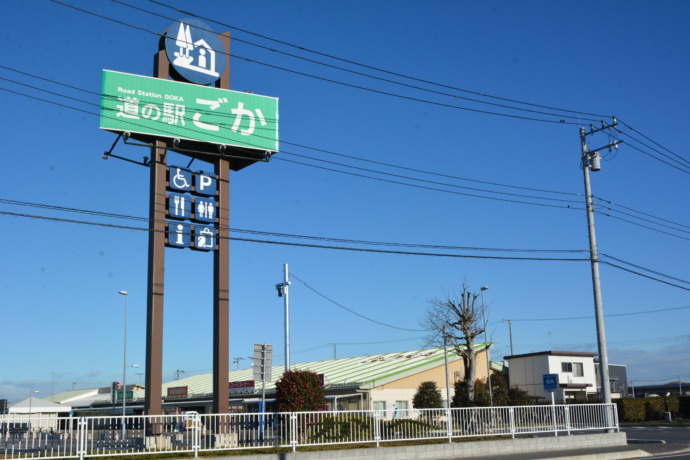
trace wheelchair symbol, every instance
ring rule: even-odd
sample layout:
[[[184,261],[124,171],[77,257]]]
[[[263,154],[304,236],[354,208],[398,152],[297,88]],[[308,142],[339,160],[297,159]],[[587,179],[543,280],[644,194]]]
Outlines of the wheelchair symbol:
[[[173,177],[173,185],[178,189],[187,189],[191,187],[191,186],[187,181],[186,177],[182,173],[180,168],[174,168],[177,170],[177,174]]]

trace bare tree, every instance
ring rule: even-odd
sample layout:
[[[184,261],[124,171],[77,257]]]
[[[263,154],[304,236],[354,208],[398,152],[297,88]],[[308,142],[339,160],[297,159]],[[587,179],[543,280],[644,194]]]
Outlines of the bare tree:
[[[476,302],[480,295],[470,292],[466,283],[463,282],[462,291],[459,297],[455,294],[449,294],[443,299],[429,299],[429,306],[426,316],[422,322],[422,326],[426,329],[432,331],[433,335],[429,340],[435,344],[442,346],[445,333],[447,345],[453,349],[455,353],[463,358],[464,370],[464,380],[466,388],[467,406],[474,400],[474,386],[476,378],[476,359],[475,338],[484,332],[482,321],[484,313],[484,306]]]

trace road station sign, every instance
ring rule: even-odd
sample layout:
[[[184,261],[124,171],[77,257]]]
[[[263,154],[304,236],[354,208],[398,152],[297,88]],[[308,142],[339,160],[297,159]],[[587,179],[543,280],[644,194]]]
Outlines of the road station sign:
[[[198,141],[257,150],[264,152],[277,152],[279,148],[278,133],[278,99],[254,94],[130,74],[103,70],[100,118],[100,128],[119,133],[127,132],[149,135],[153,138],[165,138]]]
[[[558,392],[558,382],[559,384],[558,374],[543,374],[543,380],[544,392],[549,393]]]
[[[172,24],[167,30],[165,42],[166,53],[170,62],[177,72],[187,81],[204,85],[212,83],[219,79],[225,69],[226,60],[224,56],[227,52],[219,36],[206,24],[198,19],[186,18]]]

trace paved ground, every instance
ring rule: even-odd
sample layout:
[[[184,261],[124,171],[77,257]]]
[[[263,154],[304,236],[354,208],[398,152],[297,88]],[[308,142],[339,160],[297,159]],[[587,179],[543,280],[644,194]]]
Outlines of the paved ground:
[[[643,458],[652,456],[682,453],[688,453],[687,458],[690,458],[690,449],[687,443],[651,443],[629,442],[627,446],[622,446],[606,448],[590,449],[585,450],[581,449],[570,451],[546,452],[535,452],[523,454],[517,454],[488,457],[482,459],[508,460],[536,460],[547,459],[570,460],[609,460]]]

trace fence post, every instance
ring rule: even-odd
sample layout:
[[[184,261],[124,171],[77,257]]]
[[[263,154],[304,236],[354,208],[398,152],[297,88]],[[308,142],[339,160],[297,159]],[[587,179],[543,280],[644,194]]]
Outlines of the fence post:
[[[376,445],[376,447],[380,447],[380,414],[378,410],[374,410],[374,434]]]
[[[77,420],[76,434],[77,452],[78,457],[79,455],[80,460],[84,459],[86,431],[86,421],[84,417],[78,417]]]
[[[510,406],[509,410],[510,430],[511,432],[511,436],[514,440],[515,436],[515,425],[514,412],[514,408]]]
[[[194,452],[194,457],[197,459],[200,447],[202,430],[201,425],[201,415],[197,413],[198,414],[194,415],[192,430],[193,431],[192,442],[192,448]]]
[[[297,426],[297,414],[291,412],[290,417],[290,423],[291,437],[292,451],[295,452],[298,441],[297,436],[298,431]]]
[[[446,424],[447,426],[447,430],[448,442],[452,444],[452,436],[453,432],[452,421],[452,414],[451,410],[448,406],[446,409],[446,416],[447,420]]]
[[[571,433],[571,429],[570,414],[569,408],[567,405],[563,408],[565,409],[565,414],[566,430],[568,435],[572,434]]]

